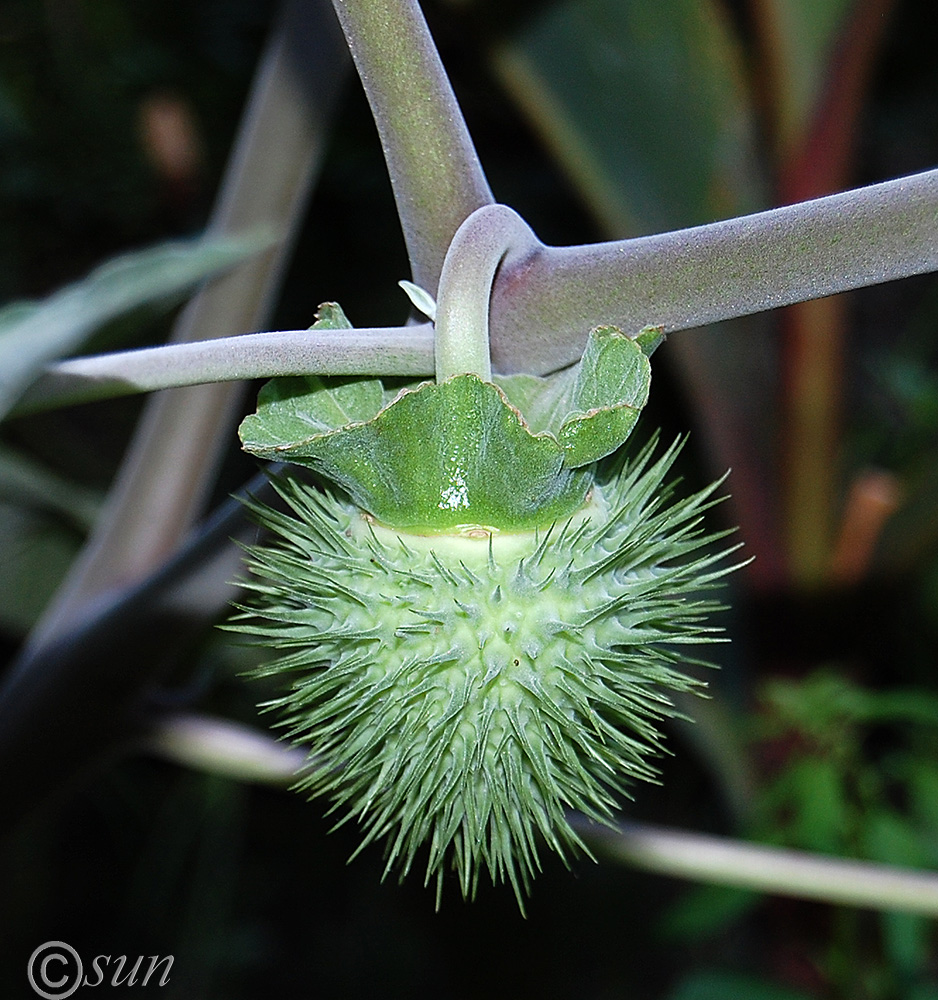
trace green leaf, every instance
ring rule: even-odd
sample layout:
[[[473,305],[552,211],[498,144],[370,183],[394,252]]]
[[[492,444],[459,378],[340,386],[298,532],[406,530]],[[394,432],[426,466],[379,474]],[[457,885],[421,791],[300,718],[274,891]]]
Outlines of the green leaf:
[[[669,908],[660,924],[661,930],[667,937],[693,941],[709,939],[726,930],[728,926],[744,917],[758,904],[762,897],[757,893],[744,889],[721,885],[704,885],[694,887],[686,892]]]
[[[245,420],[241,431],[245,449],[263,458],[277,458],[312,467],[345,489],[355,503],[386,524],[403,530],[442,531],[480,526],[508,530],[531,528],[570,514],[584,502],[591,478],[565,467],[563,449],[551,435],[534,435],[497,387],[472,375],[456,375],[438,384],[428,383],[406,390],[370,420],[320,432],[307,422],[303,438],[277,440],[281,430],[293,430],[303,418],[279,419],[280,400],[260,399],[258,414]],[[266,408],[275,405],[270,420]],[[267,445],[259,444],[262,431]]]
[[[495,381],[524,416],[533,433],[548,432],[555,436],[563,448],[565,464],[572,468],[588,465],[615,451],[630,434],[648,398],[651,374],[648,356],[663,339],[660,328],[646,328],[635,338],[628,337],[615,327],[607,326],[591,331],[583,357],[578,364],[555,375],[542,378],[524,375],[496,377]]]
[[[101,499],[95,492],[58,474],[43,464],[5,445],[0,445],[0,502],[10,502],[63,515],[78,528],[85,531],[90,530],[96,519],[100,509]]]
[[[289,450],[307,441],[348,425],[370,420],[394,398],[395,393],[384,389],[380,380],[354,377],[324,381],[316,375],[274,378],[263,386],[258,397],[258,413],[245,418],[239,430],[245,449],[260,457],[275,459],[286,458]],[[352,329],[351,323],[338,303],[328,302],[320,305],[311,329]]]
[[[464,375],[402,391],[397,397],[377,380],[350,379],[324,381],[315,376],[271,380],[259,393],[257,413],[244,418],[240,430],[243,447],[258,457],[307,465],[340,485],[358,505],[384,523],[401,529],[440,531],[479,526],[509,530],[529,528],[566,516],[582,504],[589,485],[585,474],[572,473],[615,451],[631,432],[648,397],[650,377],[649,355],[663,339],[659,328],[648,328],[632,339],[613,326],[592,330],[583,358],[579,364],[546,379],[523,375],[496,378],[497,385]],[[337,306],[322,307],[317,325],[329,322],[343,328],[349,324]]]
[[[851,812],[839,761],[812,756],[794,761],[777,781],[777,791],[783,795],[781,814],[788,813],[791,817],[785,842],[802,849],[831,854],[842,854],[847,848],[850,829]]]
[[[594,462],[616,450],[630,434],[648,398],[651,375],[649,360],[640,344],[627,337],[614,327],[602,327],[592,332],[579,367],[573,393],[574,413],[567,418],[560,429],[559,439],[564,448],[566,465],[576,467]]]
[[[333,379],[326,383],[317,376],[299,376],[272,379],[262,387],[258,397],[258,414],[246,416],[241,426],[240,433],[245,449],[262,458],[290,460],[296,448],[344,426],[371,420],[393,398],[393,394],[386,393],[379,379]]]
[[[26,634],[35,624],[59,585],[80,547],[81,536],[65,526],[59,518],[37,509],[29,509],[0,500],[0,631],[19,637]]]
[[[139,306],[179,294],[197,283],[234,265],[266,247],[270,241],[255,234],[239,238],[205,239],[187,244],[171,243],[124,255],[104,264],[81,281],[61,290],[39,303],[14,302],[0,309],[0,418],[6,414],[23,390],[39,373],[45,363],[74,350],[90,333],[107,322]]]
[[[319,305],[316,315],[316,320],[309,329],[351,329],[352,325],[339,304],[334,302],[326,302]]]
[[[575,366],[547,378],[522,375],[495,378],[496,385],[463,375],[394,395],[377,380],[349,379],[323,381],[317,377],[275,378],[260,390],[257,413],[245,418],[239,431],[245,450],[260,457],[307,465],[341,485],[357,504],[381,521],[399,528],[438,531],[480,526],[509,530],[533,527],[571,513],[583,502],[588,486],[585,476],[571,473],[615,451],[630,434],[647,399],[650,385],[649,356],[663,339],[660,328],[647,328],[633,339],[611,326],[592,330],[582,360]],[[315,326],[348,327],[348,321],[337,305],[322,306]]]
[[[657,232],[750,211],[758,207],[754,170],[753,118],[742,56],[731,25],[721,5],[712,0],[565,0],[541,6],[516,37],[496,54],[496,66],[505,84],[596,214],[618,236]]]

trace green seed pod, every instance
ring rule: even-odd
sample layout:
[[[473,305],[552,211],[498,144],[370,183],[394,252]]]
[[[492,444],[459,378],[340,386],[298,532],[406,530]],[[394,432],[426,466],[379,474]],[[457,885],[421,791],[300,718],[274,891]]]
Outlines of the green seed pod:
[[[375,381],[345,381],[328,387],[316,379],[280,379],[262,391],[258,411],[241,426],[247,450],[311,466],[341,487],[324,493],[290,471],[274,481],[287,511],[253,506],[271,541],[249,551],[249,601],[233,624],[279,654],[257,672],[283,685],[268,708],[279,711],[289,739],[309,749],[314,766],[297,782],[302,791],[331,799],[342,823],[356,819],[364,831],[363,846],[380,839],[387,844],[387,868],[407,873],[426,844],[425,879],[436,881],[438,896],[447,870],[454,868],[464,896],[474,895],[481,869],[513,886],[520,904],[538,867],[541,842],[562,855],[584,846],[565,816],[570,809],[607,823],[634,780],[655,780],[654,757],[662,751],[661,720],[677,714],[668,693],[699,690],[703,682],[684,673],[686,645],[714,640],[706,616],[719,606],[705,595],[729,569],[701,523],[717,485],[677,500],[665,480],[680,445],[653,459],[654,440],[631,459],[611,460],[598,478],[593,465],[627,437],[648,394],[648,354],[661,338],[653,331],[633,340],[610,328],[594,332],[579,370],[548,381],[524,376],[492,382],[461,374],[394,395]]]

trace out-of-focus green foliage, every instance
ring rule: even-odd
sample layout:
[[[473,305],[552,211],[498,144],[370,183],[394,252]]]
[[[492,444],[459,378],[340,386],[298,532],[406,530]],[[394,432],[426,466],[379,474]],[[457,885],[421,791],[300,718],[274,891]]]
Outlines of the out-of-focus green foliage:
[[[753,839],[786,847],[930,870],[938,867],[938,694],[912,688],[871,690],[832,670],[821,670],[799,681],[779,678],[766,682],[750,726],[751,749],[762,773],[747,832]],[[837,998],[870,997],[927,997],[937,942],[935,924],[923,917],[889,912],[877,916],[878,929],[851,911],[841,911],[833,945],[825,949],[818,939],[805,942],[819,973]],[[760,901],[754,894],[710,887],[692,891],[669,913],[664,926],[675,940],[712,937],[751,913]],[[875,947],[867,943],[875,935]]]
[[[664,881],[584,862],[545,872],[523,923],[511,902],[484,892],[472,910],[446,905],[439,916],[419,888],[376,886],[382,860],[369,855],[344,868],[356,841],[295,799],[135,759],[99,778],[4,849],[0,903],[0,991],[19,996],[28,953],[51,936],[97,951],[176,953],[176,996],[243,998],[279,995],[450,997],[560,997],[713,1000],[935,1000],[934,928],[915,916],[835,911],[707,888],[686,896],[663,925],[657,918],[679,890]],[[938,865],[938,739],[932,719],[938,616],[938,392],[935,385],[935,314],[930,277],[854,297],[855,334],[844,373],[843,471],[874,460],[900,479],[905,499],[861,585],[793,599],[782,591],[737,593],[735,642],[713,694],[747,734],[735,765],[755,774],[747,815],[736,826],[720,798],[719,753],[682,753],[663,761],[664,783],[630,805],[630,816],[907,865]],[[770,205],[779,162],[807,135],[845,25],[859,4],[841,0],[640,3],[627,0],[426,0],[427,11],[497,196],[518,202],[546,238],[559,243],[681,226]],[[274,4],[268,0],[10,0],[0,12],[0,301],[47,295],[116,252],[201,229]],[[38,613],[78,545],[122,449],[136,406],[119,402],[8,422],[1,441],[18,452],[0,459],[0,634],[11,647]],[[350,91],[285,294],[288,315],[309,321],[318,302],[338,296],[360,324],[387,322],[404,270],[389,188],[364,100]],[[648,405],[670,431],[692,429],[691,448],[732,472],[731,491],[754,504],[754,526],[770,524],[777,467],[775,398],[783,391],[769,325],[675,335],[660,356],[680,356],[686,392],[663,374]],[[927,0],[898,0],[868,96],[852,181],[877,180],[933,165],[938,149],[933,111],[938,93]],[[233,675],[246,664],[209,639],[184,662],[167,701],[254,721],[249,699]],[[174,175],[155,153],[152,130],[166,112],[192,131],[187,170]],[[894,348],[919,300],[917,327],[903,353]],[[249,471],[232,456],[220,495]],[[700,724],[694,734],[702,747],[728,735]],[[845,665],[841,672],[814,673],[826,661]]]
[[[498,73],[569,174],[607,232],[618,237],[662,231],[756,210],[764,200],[755,164],[753,107],[746,89],[740,44],[720,3],[673,0],[652,5],[635,0],[568,0],[543,6],[514,37],[496,51]]]

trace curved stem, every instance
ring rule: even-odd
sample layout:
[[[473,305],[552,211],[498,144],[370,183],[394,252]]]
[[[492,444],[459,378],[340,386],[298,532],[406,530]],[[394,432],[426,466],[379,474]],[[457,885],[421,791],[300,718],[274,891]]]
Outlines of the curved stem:
[[[332,0],[364,87],[380,136],[408,250],[414,283],[435,295],[444,255],[459,225],[474,209],[494,201],[464,120],[417,0]]]
[[[474,373],[486,380],[492,378],[489,348],[489,307],[494,278],[499,267],[508,256],[517,257],[529,255],[541,246],[531,230],[516,212],[502,205],[490,205],[477,209],[459,227],[446,254],[440,278],[435,327],[436,375],[438,382],[453,374]]]
[[[938,169],[888,182],[748,216],[649,237],[575,247],[543,247],[528,258],[505,264],[494,285],[490,311],[492,360],[498,370],[546,373],[578,359],[590,328],[605,323],[618,325],[627,333],[660,323],[667,333],[938,269]]]
[[[326,329],[256,333],[69,359],[51,365],[23,396],[13,413],[18,415],[124,395],[198,384],[290,375],[367,375],[424,376],[433,372],[433,333],[430,323],[416,326],[375,329],[330,330]]]

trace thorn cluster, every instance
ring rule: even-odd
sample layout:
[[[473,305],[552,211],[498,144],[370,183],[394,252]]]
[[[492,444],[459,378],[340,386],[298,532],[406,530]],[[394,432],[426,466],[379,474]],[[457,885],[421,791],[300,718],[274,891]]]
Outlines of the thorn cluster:
[[[668,692],[700,690],[702,682],[684,673],[685,664],[703,664],[682,652],[688,645],[715,640],[706,617],[719,606],[703,594],[730,570],[714,543],[726,533],[707,533],[701,523],[717,484],[687,498],[675,500],[663,482],[680,445],[652,462],[653,443],[595,487],[587,506],[567,521],[539,531],[511,534],[477,530],[458,535],[406,535],[379,525],[348,502],[287,475],[276,483],[289,513],[256,506],[255,514],[272,535],[270,543],[249,550],[250,598],[234,625],[280,654],[256,673],[276,679],[280,691],[267,707],[279,711],[289,739],[308,748],[315,763],[298,787],[331,799],[340,824],[355,819],[364,831],[363,847],[381,838],[386,844],[388,868],[407,874],[426,844],[425,878],[441,888],[446,870],[454,868],[464,896],[474,894],[481,869],[512,884],[520,904],[538,867],[541,843],[561,854],[584,846],[565,816],[571,808],[606,823],[634,780],[654,781],[653,758],[663,751],[660,722],[677,714]]]

